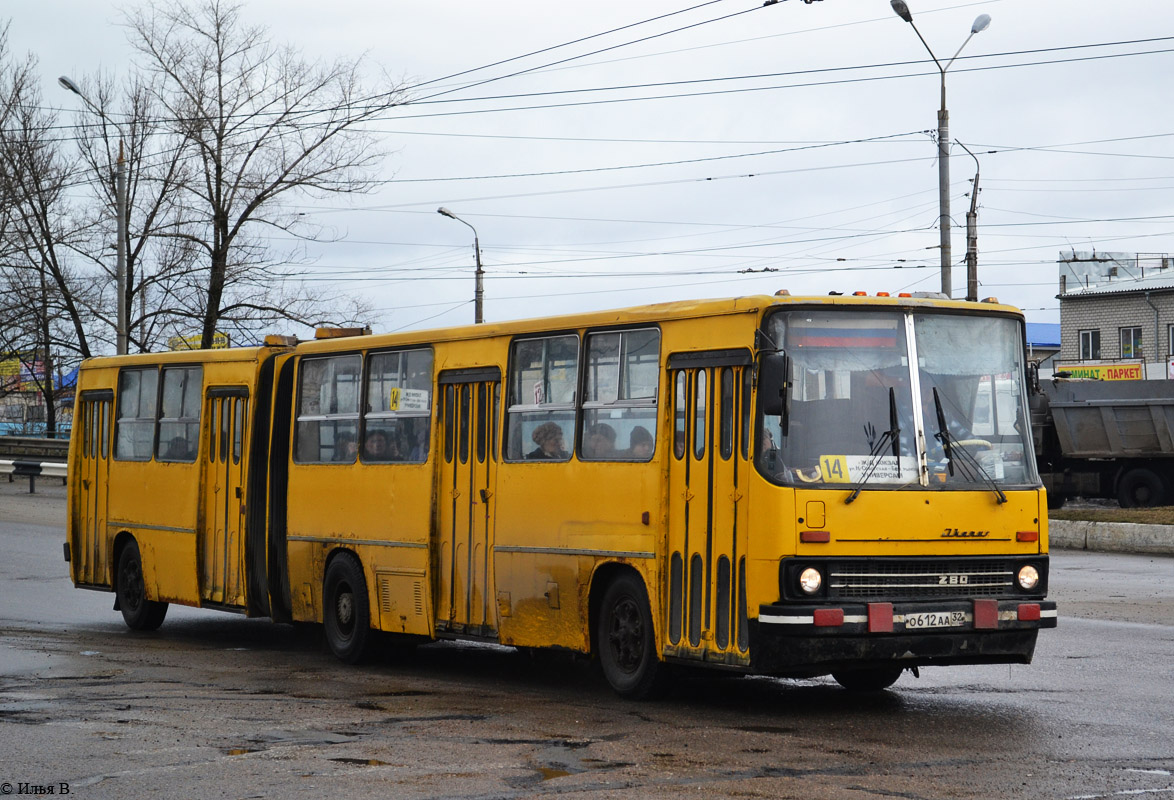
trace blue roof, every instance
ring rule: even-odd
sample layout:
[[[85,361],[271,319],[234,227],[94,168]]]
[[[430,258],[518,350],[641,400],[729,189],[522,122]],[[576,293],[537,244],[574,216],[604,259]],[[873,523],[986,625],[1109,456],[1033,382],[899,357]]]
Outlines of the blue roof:
[[[1061,325],[1057,323],[1035,323],[1027,322],[1026,327],[1026,337],[1028,342],[1035,346],[1049,346],[1059,348],[1061,336]]]

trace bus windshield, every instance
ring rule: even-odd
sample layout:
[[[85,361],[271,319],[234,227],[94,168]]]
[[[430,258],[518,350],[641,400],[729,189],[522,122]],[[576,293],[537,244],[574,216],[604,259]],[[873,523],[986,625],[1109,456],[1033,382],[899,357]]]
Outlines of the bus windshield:
[[[758,467],[769,479],[786,484],[846,484],[894,487],[972,489],[1037,483],[1024,402],[1023,349],[1018,321],[1004,317],[823,308],[777,312],[766,322],[767,336],[787,355],[782,404],[760,403]]]

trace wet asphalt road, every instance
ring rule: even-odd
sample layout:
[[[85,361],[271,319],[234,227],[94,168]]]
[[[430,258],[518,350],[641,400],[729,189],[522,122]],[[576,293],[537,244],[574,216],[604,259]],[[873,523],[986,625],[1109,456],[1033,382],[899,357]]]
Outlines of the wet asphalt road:
[[[0,791],[69,786],[69,796],[83,798],[248,797],[524,798],[528,797],[625,798],[1174,798],[1174,559],[1064,552],[1053,553],[1052,594],[1061,604],[1060,628],[1042,633],[1033,666],[936,669],[903,677],[891,691],[861,698],[827,680],[686,678],[663,702],[631,703],[616,699],[589,665],[556,657],[536,658],[505,648],[434,644],[409,653],[388,652],[358,669],[340,665],[325,650],[317,631],[174,606],[158,634],[132,635],[111,608],[113,596],[72,589],[64,561],[61,487],[43,487],[30,499],[19,484],[0,485]]]

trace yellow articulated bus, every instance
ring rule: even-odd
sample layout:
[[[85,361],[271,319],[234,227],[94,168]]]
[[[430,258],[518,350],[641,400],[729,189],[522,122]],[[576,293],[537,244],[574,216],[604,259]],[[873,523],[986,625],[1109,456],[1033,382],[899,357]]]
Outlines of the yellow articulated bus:
[[[1023,315],[1007,306],[914,296],[794,297],[781,293],[392,335],[321,336],[306,343],[272,336],[263,347],[90,359],[81,367],[70,457],[70,511],[66,554],[76,586],[115,592],[116,606],[133,629],[158,628],[170,603],[216,608],[283,621],[322,623],[331,650],[345,662],[359,661],[377,630],[413,641],[472,639],[530,648],[559,648],[598,658],[607,681],[623,696],[644,697],[662,686],[669,668],[683,664],[797,678],[830,674],[847,688],[876,691],[922,666],[1031,662],[1039,629],[1056,626],[1055,603],[1046,600],[1048,567],[1045,493],[1036,472],[1026,406]]]

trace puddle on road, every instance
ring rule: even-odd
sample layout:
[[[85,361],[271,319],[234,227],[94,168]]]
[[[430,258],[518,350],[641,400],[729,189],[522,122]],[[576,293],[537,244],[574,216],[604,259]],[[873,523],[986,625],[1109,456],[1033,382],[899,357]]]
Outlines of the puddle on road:
[[[331,762],[360,766],[392,766],[387,762],[375,759],[345,758],[331,758]]]
[[[577,752],[594,744],[595,740],[577,740],[559,739],[539,742],[544,746],[534,756],[532,762],[539,782],[590,772],[602,772],[631,766],[631,762],[618,762],[582,756]],[[517,741],[499,740],[505,743],[517,743]]]

